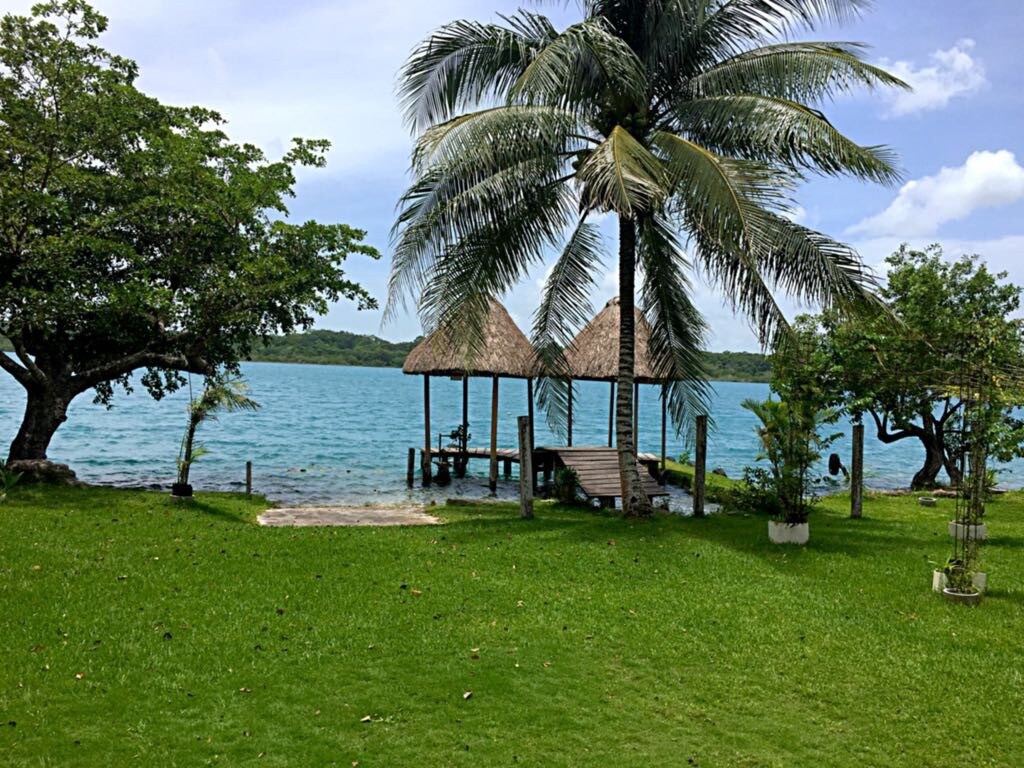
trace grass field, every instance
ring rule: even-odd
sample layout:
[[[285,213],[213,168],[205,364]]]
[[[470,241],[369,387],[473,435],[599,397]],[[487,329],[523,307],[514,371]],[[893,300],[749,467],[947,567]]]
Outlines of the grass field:
[[[513,506],[440,509],[444,527],[392,529],[261,529],[252,523],[262,505],[236,497],[202,494],[194,507],[175,506],[159,494],[102,489],[48,490],[17,487],[0,511],[0,765],[92,765],[583,766],[1018,766],[1024,764],[1024,655],[1024,496],[1013,494],[991,504],[985,558],[992,591],[978,609],[949,605],[930,591],[930,560],[945,559],[950,507],[920,508],[913,499],[869,498],[863,521],[846,520],[845,499],[833,499],[812,516],[812,542],[806,549],[772,547],[761,518],[738,516],[629,522],[610,515],[540,506],[536,521],[520,521]]]

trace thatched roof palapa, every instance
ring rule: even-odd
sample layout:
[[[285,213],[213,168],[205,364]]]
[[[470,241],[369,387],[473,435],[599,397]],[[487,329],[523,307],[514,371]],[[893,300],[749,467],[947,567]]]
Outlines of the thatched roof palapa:
[[[602,311],[581,330],[566,351],[566,360],[571,377],[578,380],[616,381],[618,375],[620,300],[617,296],[608,302]],[[649,351],[651,328],[643,313],[635,308],[635,361],[634,368],[635,380],[639,383],[663,383],[663,379],[655,375]]]
[[[448,329],[442,328],[431,334],[410,352],[403,365],[403,373],[412,375],[468,376],[497,376],[513,378],[528,378],[539,375],[535,352],[529,341],[500,303],[492,299],[488,315],[483,332],[484,346],[475,356],[470,354],[466,344],[455,343]]]

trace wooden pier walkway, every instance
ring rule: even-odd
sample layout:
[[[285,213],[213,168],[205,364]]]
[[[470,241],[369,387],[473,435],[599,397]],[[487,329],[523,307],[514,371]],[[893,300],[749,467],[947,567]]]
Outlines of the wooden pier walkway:
[[[547,483],[556,469],[566,467],[575,470],[579,478],[580,487],[588,497],[605,500],[621,496],[617,448],[593,447],[535,447],[533,465],[535,474],[543,473]],[[669,495],[666,489],[656,479],[660,466],[660,456],[641,452],[638,456],[638,468],[648,496],[653,497]],[[454,446],[431,450],[429,458],[454,461],[458,459],[491,459],[490,449],[469,447],[464,452]],[[497,449],[496,454],[503,467],[503,473],[506,479],[510,477],[512,464],[519,464],[519,451],[514,449]],[[410,458],[410,473],[412,465]]]
[[[607,499],[621,496],[621,484],[617,449],[604,447],[573,447],[548,449],[555,453],[562,464],[576,472],[580,487],[588,497]],[[649,454],[640,454],[637,466],[646,492],[649,497],[665,496],[669,493],[649,473],[651,459],[657,467],[658,458]]]

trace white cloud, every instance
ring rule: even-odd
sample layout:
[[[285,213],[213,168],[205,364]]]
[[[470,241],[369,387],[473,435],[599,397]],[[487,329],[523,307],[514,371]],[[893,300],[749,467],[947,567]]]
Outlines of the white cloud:
[[[1007,150],[994,151],[980,151],[972,153],[963,165],[952,168],[942,168],[937,174],[910,181],[901,188],[897,196],[885,211],[863,220],[847,230],[847,234],[872,236],[887,235],[909,237],[933,235],[943,223],[965,219],[976,210],[1006,205],[1024,197],[1024,168],[1017,161],[1013,153]]]
[[[890,89],[883,92],[883,97],[888,103],[887,116],[896,117],[944,107],[954,98],[978,91],[988,84],[983,63],[971,55],[976,42],[966,37],[947,50],[937,50],[929,56],[932,65],[918,68],[911,62],[899,60],[894,62],[883,59],[879,64],[912,86],[912,91]]]

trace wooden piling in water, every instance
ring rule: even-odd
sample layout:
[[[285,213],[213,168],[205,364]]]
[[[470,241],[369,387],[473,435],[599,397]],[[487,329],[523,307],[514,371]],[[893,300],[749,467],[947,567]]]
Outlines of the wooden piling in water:
[[[246,497],[251,500],[252,494],[252,460],[246,462],[246,477],[245,481],[246,485]]]
[[[424,446],[421,458],[421,468],[423,485],[428,488],[431,484],[432,478],[431,455],[432,436],[431,429],[430,388],[430,375],[424,375]]]
[[[407,487],[412,488],[414,484],[415,468],[415,458],[416,450],[413,446],[408,449],[407,470]]]
[[[496,493],[498,469],[497,447],[499,382],[499,378],[495,375],[492,379],[491,427],[491,432],[489,486],[490,491],[492,494]]]

